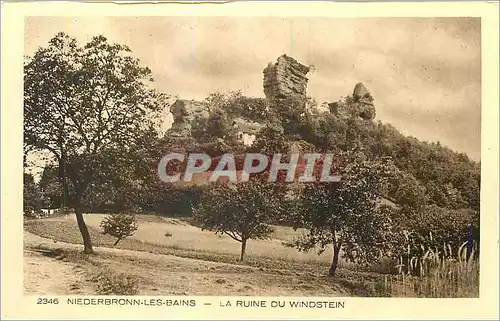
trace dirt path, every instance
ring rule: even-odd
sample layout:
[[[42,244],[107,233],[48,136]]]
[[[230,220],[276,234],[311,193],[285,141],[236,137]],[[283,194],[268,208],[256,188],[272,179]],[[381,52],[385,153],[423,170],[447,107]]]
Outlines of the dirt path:
[[[66,249],[74,249],[81,250],[81,245],[58,242],[32,234],[26,231],[24,235],[25,251],[25,294],[95,294],[95,284],[90,282],[89,277],[96,269],[109,268],[116,272],[122,272],[140,279],[139,295],[250,295],[279,296],[340,296],[348,295],[343,287],[322,278],[299,273],[278,274],[274,272],[248,266],[214,262],[146,252],[100,247],[94,248],[98,255],[92,257],[92,264],[78,263],[55,257],[52,253]]]
[[[24,265],[23,269],[24,281],[24,293],[27,295],[62,295],[95,294],[94,288],[88,279],[85,268],[75,263],[62,260],[60,257],[54,256],[50,249],[65,248],[74,248],[76,245],[64,243],[55,243],[51,240],[37,236],[28,232],[24,232]]]
[[[92,288],[88,286],[88,282],[84,271],[79,265],[68,262],[64,262],[55,258],[46,256],[43,252],[30,249],[24,249],[24,290],[25,294],[30,295],[35,294],[39,295],[46,294],[58,295],[79,294],[93,294]]]

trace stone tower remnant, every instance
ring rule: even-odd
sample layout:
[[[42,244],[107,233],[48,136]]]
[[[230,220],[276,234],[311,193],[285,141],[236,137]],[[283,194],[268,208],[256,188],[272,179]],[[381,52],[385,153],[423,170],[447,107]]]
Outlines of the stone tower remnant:
[[[264,80],[263,84],[264,88],[264,93],[267,99],[272,102],[278,100],[286,98],[294,98],[305,101],[306,95],[306,90],[308,79],[306,76],[310,69],[309,67],[302,64],[293,58],[284,54],[278,58],[276,63],[271,63],[263,70],[264,76]]]

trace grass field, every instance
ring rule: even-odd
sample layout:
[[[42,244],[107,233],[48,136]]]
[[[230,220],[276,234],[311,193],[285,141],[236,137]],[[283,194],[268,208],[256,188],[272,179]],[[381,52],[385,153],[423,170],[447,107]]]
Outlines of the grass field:
[[[81,249],[81,236],[73,215],[25,221],[25,231],[30,234],[25,246],[32,258],[35,251],[63,251],[65,259],[75,264],[79,270],[84,269],[91,276],[97,273],[99,277],[80,282],[79,288],[89,288],[88,280],[105,280],[106,284],[122,284],[118,280],[127,280],[122,287],[127,287],[131,277],[138,282],[138,293],[152,295],[161,294],[220,295],[288,295],[311,296],[426,296],[426,287],[435,292],[428,292],[436,297],[435,287],[424,284],[448,284],[446,271],[433,275],[440,280],[403,278],[371,272],[341,261],[337,275],[333,280],[327,276],[332,251],[325,251],[321,256],[314,252],[302,253],[293,248],[286,247],[281,243],[291,241],[303,232],[286,227],[277,226],[270,240],[249,240],[245,262],[239,261],[240,244],[226,236],[219,236],[190,225],[186,220],[147,215],[138,215],[139,227],[135,235],[121,241],[114,247],[115,238],[102,234],[99,225],[105,214],[86,214],[85,218],[94,246],[99,248],[97,256],[85,256],[77,255]],[[439,292],[436,296],[478,296],[478,279],[469,277],[459,291]],[[378,266],[381,272],[392,267]],[[461,281],[454,278],[451,283]]]
[[[184,220],[167,218],[151,215],[139,215],[139,227],[134,236],[121,241],[118,246],[123,242],[127,246],[143,244],[156,245],[173,249],[228,255],[233,255],[236,259],[240,253],[240,244],[226,235],[216,235],[212,232],[202,230],[189,224]],[[270,240],[249,240],[247,247],[247,257],[260,257],[301,262],[307,262],[329,264],[331,259],[331,253],[329,249],[319,256],[314,252],[303,253],[293,248],[283,246],[282,242],[290,241],[299,236],[302,231],[295,231],[289,227],[277,226]],[[81,236],[76,226],[74,215],[66,215],[59,218],[31,221],[26,225],[27,230],[36,234],[56,239],[62,237],[68,243],[81,243]],[[103,242],[108,246],[112,244],[113,237],[99,235],[100,223],[105,216],[104,214],[88,214],[84,216],[88,227],[93,228],[93,239],[96,244]],[[67,235],[62,235],[62,230],[68,231]]]

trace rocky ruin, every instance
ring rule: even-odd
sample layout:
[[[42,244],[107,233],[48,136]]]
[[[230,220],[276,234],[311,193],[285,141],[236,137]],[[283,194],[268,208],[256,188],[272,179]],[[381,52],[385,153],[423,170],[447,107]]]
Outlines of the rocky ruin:
[[[308,78],[306,76],[310,69],[309,67],[302,64],[290,56],[283,55],[278,58],[276,63],[272,64],[271,63],[263,70],[264,76],[264,80],[263,84],[265,97],[270,101],[274,101],[285,98],[294,98],[305,101]]]
[[[191,100],[178,99],[171,105],[170,110],[173,116],[173,122],[172,126],[169,130],[169,135],[173,137],[191,137],[191,131],[197,120],[201,118],[209,118],[209,110],[207,105],[199,101]]]
[[[330,112],[336,115],[346,117],[357,116],[365,120],[370,120],[374,119],[375,115],[375,107],[373,101],[374,100],[367,88],[361,83],[356,83],[352,96],[348,104],[346,101],[340,101],[327,104],[329,105]]]
[[[209,106],[204,102],[192,100],[178,99],[171,105],[170,110],[173,116],[173,123],[168,132],[169,136],[183,138],[192,137],[192,131],[199,121],[203,119],[207,119],[210,115]],[[257,122],[251,121],[238,117],[234,119],[233,126],[237,128],[241,138],[247,135],[253,136],[256,135],[263,125]]]
[[[308,79],[306,76],[310,69],[308,66],[302,64],[290,56],[283,55],[277,58],[276,64],[270,63],[263,71],[264,76],[263,85],[264,93],[269,104],[269,108],[281,108],[280,105],[287,106],[287,104],[279,104],[280,101],[291,99],[305,105],[306,101],[306,92]],[[191,100],[179,99],[171,105],[170,110],[173,115],[174,122],[169,131],[170,137],[181,137],[183,138],[192,137],[192,130],[199,119],[207,119],[210,114],[209,106],[204,102]],[[346,101],[341,101],[329,103],[330,112],[337,115],[347,117],[356,116],[368,121],[375,117],[375,107],[373,103],[373,98],[368,90],[362,83],[356,84],[352,94]],[[244,136],[255,136],[263,126],[263,124],[239,117],[234,120],[233,126],[237,128],[242,140]]]
[[[354,104],[356,104],[358,108],[360,117],[366,120],[372,120],[375,116],[375,107],[373,103],[373,97],[365,86],[361,83],[356,83],[353,93],[353,98]]]

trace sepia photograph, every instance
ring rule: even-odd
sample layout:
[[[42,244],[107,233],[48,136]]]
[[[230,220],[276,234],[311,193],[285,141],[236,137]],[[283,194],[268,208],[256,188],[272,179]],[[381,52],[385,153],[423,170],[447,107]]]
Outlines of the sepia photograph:
[[[23,261],[24,294],[31,295],[180,295],[175,305],[192,305],[181,296],[409,297],[414,298],[478,298],[480,277],[481,95],[481,19],[472,17],[416,18],[222,17],[58,17],[42,16],[25,18],[23,94]]]
[[[357,3],[249,2],[188,4],[184,3],[118,3],[36,2],[2,3],[1,72],[1,319],[199,320],[203,319],[238,320],[321,319],[325,320],[426,319],[498,319],[499,273],[499,27],[498,2]]]

